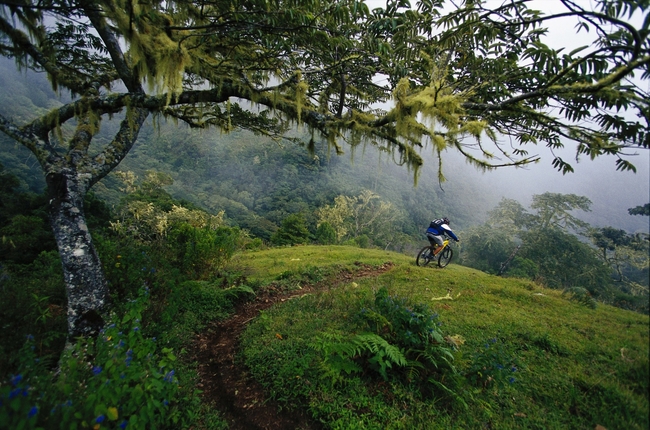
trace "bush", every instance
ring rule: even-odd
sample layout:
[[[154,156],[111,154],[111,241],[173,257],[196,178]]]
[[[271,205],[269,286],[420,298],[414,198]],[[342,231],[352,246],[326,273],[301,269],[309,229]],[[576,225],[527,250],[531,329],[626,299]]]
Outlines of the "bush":
[[[113,315],[111,322],[97,339],[81,339],[70,349],[65,352],[60,361],[58,374],[47,370],[35,354],[34,339],[31,335],[21,353],[21,364],[18,372],[0,385],[0,428],[96,428],[105,427],[137,429],[154,428],[178,416],[175,402],[178,391],[178,385],[173,367],[176,359],[171,349],[160,347],[154,338],[145,338],[141,328],[141,318],[148,301],[148,292],[144,289],[139,298],[130,302],[126,307],[126,313],[121,316]]]

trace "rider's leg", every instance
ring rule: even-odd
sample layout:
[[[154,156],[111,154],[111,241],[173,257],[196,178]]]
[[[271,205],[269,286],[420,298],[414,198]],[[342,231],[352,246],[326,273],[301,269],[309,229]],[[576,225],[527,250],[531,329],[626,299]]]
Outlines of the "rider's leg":
[[[441,251],[443,243],[442,237],[439,235],[432,235],[427,237],[429,238],[429,239],[432,244],[432,246],[436,246],[435,247],[433,254],[434,256],[438,254]]]

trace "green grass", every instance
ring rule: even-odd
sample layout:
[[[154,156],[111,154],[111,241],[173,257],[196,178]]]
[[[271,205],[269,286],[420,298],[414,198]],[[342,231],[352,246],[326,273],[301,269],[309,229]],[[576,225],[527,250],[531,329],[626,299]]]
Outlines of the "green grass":
[[[333,246],[303,246],[240,254],[231,262],[253,282],[266,283],[290,274],[311,273],[329,273],[363,264],[378,265],[391,260],[396,266],[382,275],[355,280],[330,291],[290,300],[265,312],[251,324],[244,336],[242,358],[249,365],[254,376],[267,387],[270,395],[284,404],[307,408],[329,428],[517,428],[536,429],[593,428],[599,424],[608,429],[648,429],[649,321],[647,316],[600,304],[595,310],[571,300],[558,291],[545,289],[527,281],[497,277],[453,264],[444,269],[416,267],[413,257],[383,251]],[[445,382],[464,400],[458,401],[438,390],[427,392],[418,391],[412,381],[396,378],[386,381],[368,372],[358,373],[332,372],[332,365],[325,363],[320,347],[330,338],[343,339],[361,330],[358,315],[362,308],[372,305],[374,293],[385,286],[391,295],[404,298],[413,303],[426,303],[437,312],[445,335],[461,337],[464,342],[455,353],[455,365],[462,377]],[[515,382],[499,384],[498,375],[486,384],[474,383],[479,362],[493,353],[507,366],[516,363]]]

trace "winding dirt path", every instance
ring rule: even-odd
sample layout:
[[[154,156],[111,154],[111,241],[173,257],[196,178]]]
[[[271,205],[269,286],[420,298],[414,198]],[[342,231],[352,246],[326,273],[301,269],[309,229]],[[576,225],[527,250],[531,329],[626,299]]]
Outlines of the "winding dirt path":
[[[238,304],[233,315],[229,319],[213,323],[197,336],[192,346],[193,357],[198,363],[199,380],[198,388],[203,391],[203,400],[221,412],[229,423],[231,430],[247,430],[252,429],[273,430],[319,429],[323,426],[301,411],[280,411],[276,402],[268,401],[262,387],[248,376],[246,367],[237,363],[235,358],[239,347],[239,339],[248,322],[258,316],[259,312],[295,296],[325,290],[356,279],[375,276],[385,272],[394,266],[392,262],[387,262],[378,267],[357,263],[357,270],[340,272],[332,278],[312,285],[302,285],[302,289],[297,291],[284,291],[273,284],[259,292],[253,301]]]

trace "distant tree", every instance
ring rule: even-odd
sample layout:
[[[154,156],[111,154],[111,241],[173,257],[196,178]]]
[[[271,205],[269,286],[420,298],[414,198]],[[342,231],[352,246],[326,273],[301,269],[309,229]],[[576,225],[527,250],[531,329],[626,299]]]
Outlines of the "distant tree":
[[[371,11],[362,0],[291,1],[280,0],[135,2],[127,0],[22,1],[0,2],[0,55],[14,59],[20,67],[47,74],[54,90],[70,93],[74,100],[35,118],[19,122],[0,115],[0,130],[28,148],[39,162],[47,183],[50,221],[61,257],[68,298],[69,337],[98,332],[108,295],[108,287],[85,219],[83,201],[88,190],[115,168],[130,152],[148,115],[171,117],[198,128],[214,126],[229,132],[238,127],[278,137],[295,123],[302,123],[314,131],[310,147],[321,137],[340,153],[342,139],[356,145],[364,138],[385,144],[398,161],[416,169],[422,163],[416,149],[430,142],[439,155],[447,148],[457,148],[469,161],[482,168],[525,164],[538,160],[525,149],[528,143],[544,143],[552,149],[562,146],[563,139],[577,143],[577,153],[592,156],[614,154],[619,169],[635,169],[622,155],[629,146],[648,148],[648,93],[625,81],[635,73],[647,81],[650,62],[646,3],[637,0],[595,1],[593,10],[566,0],[566,12],[544,15],[534,10],[528,1],[507,2],[488,10],[483,1],[468,1],[441,17],[442,1],[421,0],[413,6],[403,0],[388,0],[385,8]],[[573,17],[582,31],[593,30],[598,35],[595,44],[566,54],[546,45],[541,38],[549,20]],[[114,116],[119,122],[116,133],[107,139],[96,139],[102,120]],[[646,16],[642,27],[631,26],[624,17],[636,11]],[[573,170],[565,160],[555,156],[553,164],[564,173]],[[394,98],[395,106],[387,111],[375,109],[375,103]],[[627,120],[616,111],[636,113],[638,120]],[[485,138],[494,141],[495,151],[485,146]],[[385,84],[377,84],[377,76],[383,76]]]
[[[315,235],[317,242],[321,244],[328,245],[336,243],[337,237],[336,232],[332,226],[327,222],[323,222],[318,225]]]
[[[283,220],[280,227],[271,237],[271,242],[275,245],[286,245],[305,244],[309,242],[310,238],[310,233],[306,225],[304,215],[300,214],[292,214]]]
[[[573,231],[581,232],[588,228],[588,224],[570,213],[574,211],[578,210],[586,212],[590,211],[591,201],[586,197],[573,194],[547,193],[533,196],[533,200],[531,208],[536,210],[535,221],[540,229],[552,228],[556,228]]]
[[[317,226],[327,223],[335,231],[338,243],[346,239],[356,241],[361,236],[365,236],[362,243],[384,243],[390,243],[393,237],[399,233],[395,224],[401,213],[389,202],[382,200],[380,196],[368,190],[364,190],[357,196],[351,197],[342,195],[335,197],[333,205],[325,205],[317,210]]]
[[[646,203],[645,205],[641,206],[637,206],[633,208],[628,209],[628,213],[631,215],[637,215],[650,216],[650,203]]]
[[[623,285],[621,289],[630,294],[637,296],[648,296],[649,290],[647,282],[647,274],[650,262],[650,245],[647,234],[630,234],[622,230],[611,227],[590,229],[590,237],[592,242],[599,250],[600,259],[609,265],[614,273],[614,279]]]
[[[600,296],[602,300],[607,298],[606,294],[611,283],[610,277],[611,271],[608,265],[598,258],[595,250],[587,244],[580,241],[576,236],[567,233],[557,228],[551,227],[523,232],[521,236],[523,244],[520,256],[534,262],[538,269],[536,280],[549,288],[562,289],[581,287],[586,289],[593,295]]]

